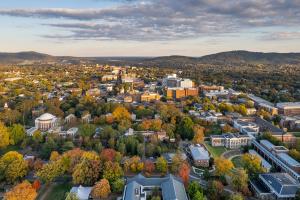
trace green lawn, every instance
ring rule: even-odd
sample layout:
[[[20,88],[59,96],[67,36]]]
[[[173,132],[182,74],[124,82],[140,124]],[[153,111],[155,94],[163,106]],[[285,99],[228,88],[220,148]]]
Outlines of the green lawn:
[[[207,142],[204,143],[206,147],[212,156],[212,157],[216,158],[214,157],[218,157],[227,150],[226,149],[225,147],[213,147]]]
[[[45,199],[46,200],[65,200],[66,196],[64,195],[68,192],[69,192],[72,187],[73,186],[69,183],[65,183],[61,184],[54,185],[52,189],[48,194]]]
[[[237,156],[235,157],[231,160],[236,168],[238,168],[242,167],[241,157],[242,158],[241,156]]]

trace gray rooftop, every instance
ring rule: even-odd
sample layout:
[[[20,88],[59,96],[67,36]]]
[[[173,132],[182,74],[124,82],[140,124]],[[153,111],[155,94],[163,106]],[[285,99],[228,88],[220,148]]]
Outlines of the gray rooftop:
[[[134,177],[128,179],[126,187],[124,193],[124,200],[140,200],[140,196],[136,195],[136,190],[140,191],[141,193],[141,187],[161,188],[162,192],[163,200],[188,200],[185,189],[183,184],[179,179],[174,176],[170,174],[162,178],[158,177],[152,178],[147,178],[142,175],[143,174],[139,174]]]
[[[267,140],[260,140],[260,144],[264,145],[268,150],[270,150],[276,146],[274,145],[270,142]]]
[[[210,156],[209,158],[209,154],[207,150],[202,146],[196,146],[192,145],[188,148],[190,148],[191,153],[194,160],[209,160]]]
[[[285,162],[289,165],[293,167],[300,167],[300,163],[288,155],[289,154],[284,153],[280,153],[278,154],[277,154],[280,159]]]
[[[293,197],[296,195],[295,194],[300,186],[298,181],[291,177],[289,174],[285,173],[269,173],[267,174],[260,174],[259,177],[269,188],[269,189],[275,193],[277,197]]]

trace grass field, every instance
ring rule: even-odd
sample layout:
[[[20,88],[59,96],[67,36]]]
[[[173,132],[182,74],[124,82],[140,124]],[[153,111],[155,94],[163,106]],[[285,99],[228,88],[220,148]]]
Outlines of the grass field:
[[[46,200],[65,200],[66,196],[64,195],[68,192],[69,192],[72,187],[73,186],[69,183],[64,183],[62,184],[58,184],[54,185],[52,189],[48,194],[45,199]]]
[[[218,157],[227,150],[226,149],[225,147],[213,147],[207,142],[205,142],[205,145],[207,149],[210,153],[212,156],[212,157],[216,158],[214,157]]]
[[[237,156],[235,157],[231,160],[236,168],[238,168],[242,167],[241,157],[242,158],[241,156]]]

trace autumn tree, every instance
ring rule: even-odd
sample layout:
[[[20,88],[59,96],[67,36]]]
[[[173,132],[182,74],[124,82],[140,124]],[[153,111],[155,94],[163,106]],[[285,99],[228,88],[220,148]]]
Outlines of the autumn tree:
[[[93,185],[99,177],[100,169],[100,161],[91,160],[87,159],[83,159],[80,163],[75,166],[74,171],[72,175],[73,179],[73,183],[76,184],[89,185]]]
[[[123,120],[127,120],[131,121],[131,115],[126,108],[122,106],[118,106],[113,112],[112,115],[115,121],[120,122]]]
[[[32,186],[36,191],[40,189],[41,185],[41,182],[37,179],[33,181],[35,182],[32,183]]]
[[[54,162],[48,163],[44,165],[43,166],[41,169],[36,172],[36,175],[43,181],[47,183],[51,182],[52,181],[56,178],[64,174],[64,173],[66,169],[64,169],[61,162],[60,161],[56,161]]]
[[[190,167],[189,166],[186,162],[182,164],[179,169],[178,172],[179,177],[181,177],[181,180],[182,178],[184,184],[187,185],[189,180],[190,171]]]
[[[105,179],[101,179],[100,181],[96,183],[91,192],[92,197],[96,199],[107,198],[111,192],[109,181]]]
[[[150,174],[155,170],[155,166],[153,162],[150,160],[146,160],[144,163],[144,171],[149,174]]]
[[[216,200],[220,199],[221,194],[222,195],[224,187],[222,183],[220,181],[212,180],[214,181],[209,181],[208,183],[207,192],[207,196],[209,196],[211,200]]]
[[[116,153],[116,152],[115,150],[110,148],[105,148],[107,149],[103,149],[100,154],[101,161],[102,159],[104,162],[109,161],[113,161],[115,157]]]
[[[231,194],[229,199],[232,200],[244,200],[243,194],[242,196],[240,193],[235,193],[237,194]]]
[[[10,141],[9,136],[9,131],[7,127],[0,121],[0,150],[1,148],[5,148],[9,145]]]
[[[160,172],[164,174],[167,173],[168,169],[168,164],[164,157],[160,156],[162,157],[157,158],[156,167],[156,169]]]
[[[204,127],[198,126],[200,125],[194,125],[193,130],[194,134],[193,141],[194,144],[198,144],[203,143],[204,139]]]
[[[233,168],[234,166],[232,162],[231,161],[231,160],[226,159],[222,157],[218,157],[220,158],[216,158],[214,162],[215,162],[216,172],[215,170],[216,175],[222,176],[230,173],[230,172]]]
[[[23,126],[19,124],[13,124],[13,125],[10,129],[9,131],[10,135],[10,144],[15,145],[20,143],[24,139],[26,135],[25,130]]]
[[[104,163],[103,176],[103,178],[107,179],[110,183],[112,183],[123,176],[123,171],[119,164],[120,163],[108,161]]]
[[[123,191],[125,184],[125,183],[124,179],[120,178],[118,179],[116,179],[112,184],[112,191],[117,193],[121,193]]]
[[[253,155],[248,153],[242,155],[242,163],[243,167],[248,173],[248,174],[252,176],[253,175],[255,176],[256,174],[264,172],[265,170],[261,165],[261,159],[257,155]]]
[[[56,151],[52,151],[49,159],[51,161],[55,161],[59,159],[60,158],[60,154]]]
[[[6,200],[24,200],[22,199],[31,200],[35,200],[37,196],[37,192],[36,191],[28,181],[23,181],[23,182],[19,184],[12,188],[9,192],[5,193],[4,198]]]
[[[6,179],[6,181],[10,182],[14,182],[18,179],[25,176],[26,175],[28,170],[28,166],[27,162],[23,159],[23,155],[15,151],[10,151],[2,156],[0,160],[0,178],[1,180]]]
[[[237,191],[242,192],[246,190],[247,190],[248,186],[248,176],[247,172],[243,169],[237,169],[234,174],[233,172],[231,176],[231,181],[233,186]]]
[[[184,164],[184,160],[181,154],[180,153],[176,153],[173,157],[172,159],[171,168],[172,169],[170,169],[172,173],[177,174],[180,167],[183,162]]]

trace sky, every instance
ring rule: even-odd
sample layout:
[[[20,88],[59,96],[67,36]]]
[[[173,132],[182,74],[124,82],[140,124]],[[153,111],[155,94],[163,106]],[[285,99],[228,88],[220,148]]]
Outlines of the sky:
[[[66,56],[160,56],[175,55],[200,56],[224,51],[237,50],[244,50],[264,52],[300,52],[300,0],[1,0],[0,5],[0,52],[36,51],[53,55]]]

